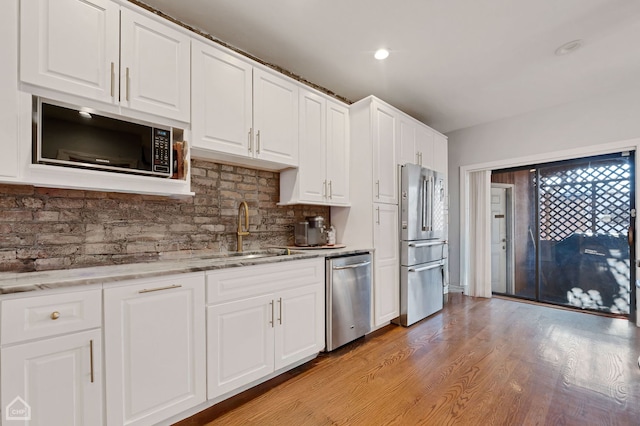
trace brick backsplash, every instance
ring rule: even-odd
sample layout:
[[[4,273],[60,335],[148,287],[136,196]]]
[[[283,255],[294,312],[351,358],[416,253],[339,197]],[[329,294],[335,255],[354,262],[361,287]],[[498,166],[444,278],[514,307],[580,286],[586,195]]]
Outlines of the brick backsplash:
[[[244,250],[263,248],[270,245],[293,245],[293,224],[308,215],[323,215],[328,221],[330,212],[328,207],[308,206],[278,206],[279,194],[279,173],[221,164],[199,160],[191,160],[191,187],[196,196],[178,198],[105,192],[45,188],[17,185],[0,185],[0,272],[23,272],[142,262],[179,258],[187,256],[236,250],[236,240],[238,205],[244,199],[249,206],[250,216],[250,235],[244,238]]]

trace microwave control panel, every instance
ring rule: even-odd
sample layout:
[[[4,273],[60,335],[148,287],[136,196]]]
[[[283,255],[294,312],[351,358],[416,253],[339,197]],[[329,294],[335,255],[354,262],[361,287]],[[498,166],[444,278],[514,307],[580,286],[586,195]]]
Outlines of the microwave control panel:
[[[154,128],[153,131],[153,172],[169,175],[171,174],[171,133],[169,130]]]

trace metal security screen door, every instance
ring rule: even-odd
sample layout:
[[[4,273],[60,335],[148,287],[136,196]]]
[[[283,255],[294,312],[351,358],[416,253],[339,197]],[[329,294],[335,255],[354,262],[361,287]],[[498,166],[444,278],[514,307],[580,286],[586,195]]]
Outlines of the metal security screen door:
[[[629,315],[630,319],[635,319],[635,306],[629,302],[635,298],[635,268],[630,268],[636,255],[628,239],[633,236],[635,199],[634,178],[634,152],[627,152],[502,170],[492,172],[492,183],[513,186],[514,207],[510,214],[513,219],[513,234],[506,238],[513,243],[514,286],[503,294],[583,309],[616,314]]]
[[[609,156],[593,157],[537,167],[538,211],[538,236],[539,300],[593,310],[629,315],[631,289],[630,252],[628,233],[631,223],[631,211],[633,203],[632,178],[633,157],[631,152]]]

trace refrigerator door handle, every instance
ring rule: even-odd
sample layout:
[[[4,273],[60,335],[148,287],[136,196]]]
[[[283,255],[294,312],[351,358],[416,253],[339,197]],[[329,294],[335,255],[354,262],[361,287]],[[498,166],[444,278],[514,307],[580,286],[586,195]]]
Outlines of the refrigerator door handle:
[[[428,180],[423,177],[422,182],[422,207],[421,211],[422,215],[421,222],[422,231],[426,231],[430,229],[428,229],[428,207],[429,191]]]
[[[443,245],[445,244],[445,241],[439,240],[434,242],[418,243],[408,243],[408,246],[414,248],[419,248],[432,246]]]
[[[428,182],[428,200],[426,201],[427,205],[427,231],[433,231],[433,213],[434,191],[435,187],[434,180],[433,176],[430,176]]]
[[[439,262],[439,263],[423,267],[417,268],[409,268],[408,271],[411,272],[421,272],[437,268],[442,268],[444,264],[441,262]]]

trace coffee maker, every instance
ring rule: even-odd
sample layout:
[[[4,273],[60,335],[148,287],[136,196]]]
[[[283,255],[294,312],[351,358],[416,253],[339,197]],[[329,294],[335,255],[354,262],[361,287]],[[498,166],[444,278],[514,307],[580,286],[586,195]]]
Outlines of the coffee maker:
[[[326,245],[326,236],[325,232],[324,219],[322,216],[308,216],[302,221],[295,224],[295,245],[298,246],[309,247]]]

